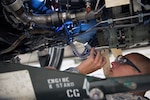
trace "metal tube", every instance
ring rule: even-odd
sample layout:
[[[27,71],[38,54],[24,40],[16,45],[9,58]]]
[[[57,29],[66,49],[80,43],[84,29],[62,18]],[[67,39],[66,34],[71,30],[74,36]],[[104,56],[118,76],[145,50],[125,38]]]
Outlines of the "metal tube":
[[[91,90],[92,88],[96,87],[100,89],[105,93],[103,94],[108,94],[117,93],[124,92],[139,91],[146,91],[150,89],[150,74],[142,74],[144,75],[128,76],[123,77],[111,78],[103,79],[99,81],[95,82],[91,82],[90,85]]]

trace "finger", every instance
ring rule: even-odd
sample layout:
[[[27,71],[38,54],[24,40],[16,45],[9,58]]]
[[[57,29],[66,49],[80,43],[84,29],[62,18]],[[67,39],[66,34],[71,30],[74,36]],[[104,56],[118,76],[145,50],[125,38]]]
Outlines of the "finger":
[[[96,51],[97,55],[96,53],[95,62],[96,63],[98,63],[101,57],[101,55],[99,51]]]
[[[90,57],[94,58],[94,54],[95,48],[92,48],[90,52]]]
[[[97,58],[95,58],[95,62],[97,62],[97,64],[101,66],[105,65],[106,61],[106,58],[101,54],[102,53],[98,51],[97,54]]]

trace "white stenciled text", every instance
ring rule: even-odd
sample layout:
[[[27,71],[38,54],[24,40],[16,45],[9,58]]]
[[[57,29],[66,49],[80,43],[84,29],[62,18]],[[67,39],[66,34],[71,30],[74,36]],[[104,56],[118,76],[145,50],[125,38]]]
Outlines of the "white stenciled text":
[[[49,89],[58,88],[65,88],[74,87],[75,85],[75,83],[70,81],[69,78],[70,77],[63,77],[61,78],[52,78],[47,80],[49,87]]]

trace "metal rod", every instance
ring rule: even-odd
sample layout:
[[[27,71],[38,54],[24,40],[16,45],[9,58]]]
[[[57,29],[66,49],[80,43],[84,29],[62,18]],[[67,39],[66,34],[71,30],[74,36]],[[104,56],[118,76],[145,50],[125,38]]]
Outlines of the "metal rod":
[[[146,91],[150,89],[150,74],[142,74],[144,75],[128,76],[123,77],[111,78],[103,79],[99,81],[95,82],[91,82],[90,85],[90,87],[91,89],[96,87],[97,88],[101,89],[104,93],[104,94],[108,94],[117,93],[124,92],[139,91]]]

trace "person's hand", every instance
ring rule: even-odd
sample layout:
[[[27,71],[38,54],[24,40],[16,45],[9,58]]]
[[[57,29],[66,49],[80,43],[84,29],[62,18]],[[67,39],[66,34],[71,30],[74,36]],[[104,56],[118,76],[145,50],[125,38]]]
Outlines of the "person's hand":
[[[95,52],[97,53],[95,57],[94,54],[95,49],[93,47],[90,52],[90,53],[89,57],[85,60],[78,66],[77,67],[77,68],[81,74],[88,74],[93,72],[97,70],[102,68],[106,63],[106,58],[102,56],[103,55],[99,52],[101,51],[97,51]]]

